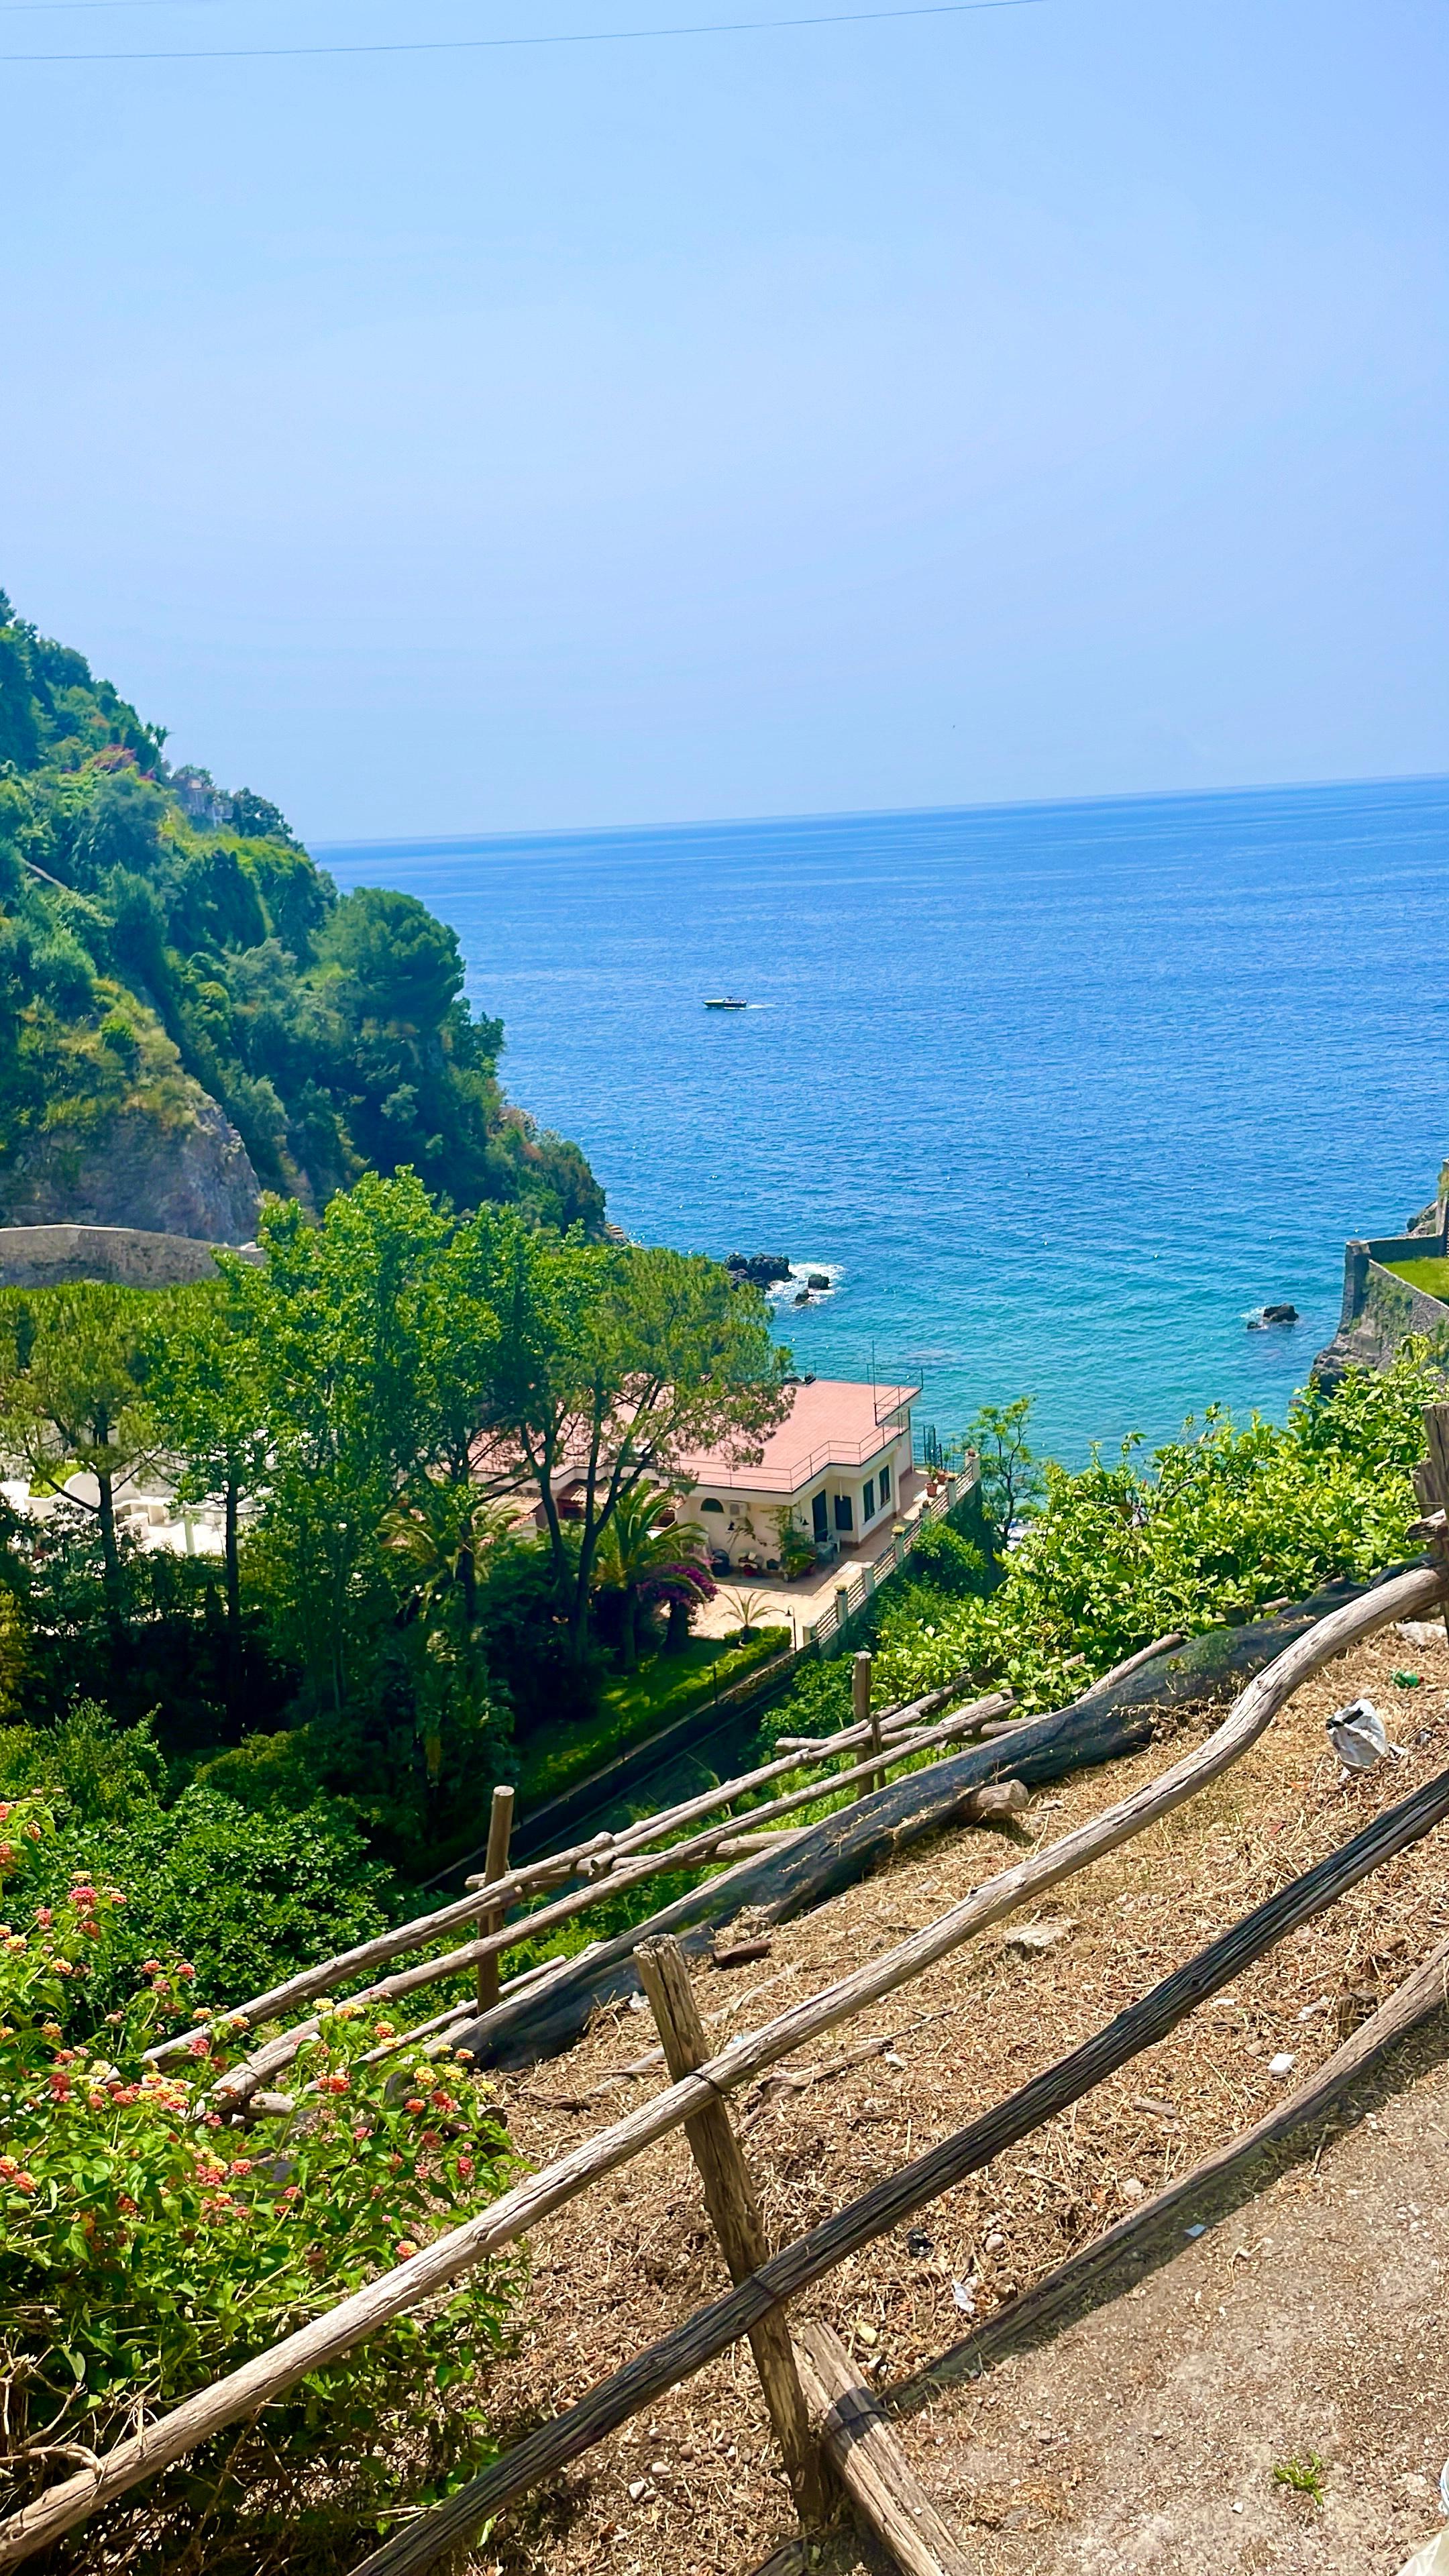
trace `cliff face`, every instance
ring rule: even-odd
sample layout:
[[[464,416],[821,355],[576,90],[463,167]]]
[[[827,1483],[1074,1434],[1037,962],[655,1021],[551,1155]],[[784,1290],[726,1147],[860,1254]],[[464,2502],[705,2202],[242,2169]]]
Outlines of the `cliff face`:
[[[275,806],[248,790],[224,794],[202,771],[167,768],[163,738],[76,654],[15,617],[0,591],[0,1223],[101,1222],[234,1242],[252,1234],[258,1184],[316,1209],[367,1171],[415,1170],[428,1188],[463,1210],[486,1202],[523,1204],[539,1223],[600,1233],[604,1197],[578,1147],[538,1129],[498,1082],[502,1024],[470,1008],[456,935],[411,895],[367,886],[342,895],[296,840]]]
[[[260,1195],[258,1180],[241,1138],[216,1103],[192,1083],[185,1102],[160,1113],[135,1104],[121,1109],[82,1142],[72,1137],[39,1137],[0,1178],[0,1224],[11,1227],[65,1224],[124,1228],[235,1245],[250,1241],[255,1234]]]

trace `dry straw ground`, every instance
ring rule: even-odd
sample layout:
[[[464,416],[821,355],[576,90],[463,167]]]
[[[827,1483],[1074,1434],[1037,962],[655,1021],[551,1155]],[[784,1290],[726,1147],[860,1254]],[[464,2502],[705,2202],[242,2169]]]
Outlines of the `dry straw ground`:
[[[1244,1913],[1449,1759],[1449,1649],[1389,1631],[1306,1684],[1244,1760],[1194,1801],[1057,1892],[1039,1917],[1061,1934],[1050,1948],[1023,1954],[1008,1923],[949,1958],[810,2059],[776,2069],[734,2106],[776,2245],[797,2235],[1052,2062]],[[1442,1830],[1371,1878],[1083,2103],[817,2288],[801,2306],[831,2319],[867,2376],[888,2384],[909,2375],[1159,2186],[1262,2114],[1281,2088],[1270,2061],[1287,2054],[1298,2082],[1449,1930],[1449,1842]],[[794,2526],[743,2347],[509,2514],[470,2565],[505,2576],[547,2567],[551,2576],[714,2576],[750,2568]],[[725,2284],[685,2143],[677,2134],[555,2216],[533,2242],[533,2284],[519,2346],[492,2391],[503,2438],[562,2408]],[[1007,1860],[1008,1836],[975,1828],[947,1836],[775,1935],[769,1960],[731,1973],[695,1970],[702,2010],[721,2036],[752,2025],[916,1930]],[[566,2057],[499,2084],[516,2146],[533,2161],[560,2153],[662,2078],[628,2070],[653,2040],[646,2011],[610,2010]],[[951,2473],[971,2426],[945,2415],[911,2434],[927,2481],[981,2534],[983,2570],[1046,2566],[1047,2554],[1006,2545],[1026,2520],[1042,2534],[1072,2515],[1070,2487],[1049,2461],[995,2491]],[[1215,1719],[1205,1712],[1139,1758],[1072,1779],[1035,1798],[1014,1839],[1048,1841],[1160,1770]],[[1327,1714],[1363,1691],[1375,1698],[1405,1756],[1346,1787],[1323,1731]],[[863,2564],[844,2541],[829,2554],[842,2567]]]

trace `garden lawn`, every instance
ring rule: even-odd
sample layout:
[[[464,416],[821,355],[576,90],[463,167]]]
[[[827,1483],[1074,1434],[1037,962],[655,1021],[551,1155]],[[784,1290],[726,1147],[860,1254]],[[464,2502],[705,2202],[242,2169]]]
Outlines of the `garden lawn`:
[[[553,1722],[528,1738],[518,1772],[518,1805],[522,1813],[578,1784],[619,1754],[646,1741],[694,1710],[712,1702],[714,1695],[778,1654],[789,1643],[790,1631],[781,1625],[758,1630],[745,1645],[714,1639],[691,1639],[681,1654],[650,1656],[633,1675],[622,1675],[605,1686],[597,1711],[584,1720]]]
[[[1449,1259],[1433,1256],[1395,1262],[1384,1265],[1414,1289],[1449,1304]]]

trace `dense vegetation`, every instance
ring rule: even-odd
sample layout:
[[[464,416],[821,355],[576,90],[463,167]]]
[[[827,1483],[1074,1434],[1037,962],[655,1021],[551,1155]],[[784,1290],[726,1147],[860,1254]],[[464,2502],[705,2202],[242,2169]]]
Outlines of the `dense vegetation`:
[[[233,2368],[417,2249],[444,2206],[486,2202],[509,2178],[508,2144],[482,2089],[412,2051],[369,2061],[394,2031],[375,2011],[323,2008],[318,2034],[292,2071],[298,2108],[268,2129],[261,2153],[248,2132],[226,2131],[204,2097],[241,2045],[239,2032],[202,2010],[207,2035],[162,2070],[146,2064],[146,2047],[195,2018],[203,1980],[165,1944],[124,1972],[117,1948],[134,1955],[128,1888],[80,1865],[56,1875],[48,1804],[37,1796],[0,1806],[0,1888],[16,1926],[0,1944],[0,2361],[6,2385],[5,2506],[14,2507],[178,2398]],[[484,2431],[481,2372],[503,2333],[523,2276],[516,2261],[479,2267],[423,2316],[403,2319],[266,2410],[261,2422],[224,2434],[107,2516],[103,2563],[117,2569],[336,2567],[338,2547],[476,2464]],[[98,2565],[93,2525],[54,2555],[70,2567]]]
[[[209,1098],[236,1127],[261,1185],[317,1207],[368,1169],[389,1173],[408,1165],[457,1206],[516,1201],[542,1222],[600,1229],[603,1198],[577,1146],[543,1133],[505,1100],[496,1079],[502,1024],[470,1013],[455,935],[410,895],[370,887],[342,897],[295,840],[277,809],[249,790],[225,796],[202,771],[167,769],[163,740],[76,651],[43,638],[0,598],[0,1213],[58,1215],[78,1174],[101,1172],[120,1131],[164,1140],[184,1137]]]
[[[478,1842],[494,1779],[557,1780],[575,1743],[598,1762],[632,1715],[662,1707],[661,1673],[676,1663],[686,1696],[710,1689],[689,1653],[689,1611],[713,1590],[698,1529],[674,1519],[670,1480],[680,1454],[724,1440],[747,1446],[783,1412],[787,1357],[772,1340],[764,1298],[706,1260],[555,1234],[514,1209],[449,1212],[410,1174],[366,1178],[312,1221],[295,1201],[267,1203],[261,1265],[223,1252],[218,1282],[155,1292],[92,1284],[0,1293],[0,1452],[51,1512],[0,1516],[0,1732],[0,1788],[60,1787],[84,1834],[87,1862],[131,1883],[145,1947],[177,1939],[223,1999],[268,1984],[293,1959],[356,1939],[397,1901],[397,1874],[423,1878]],[[216,1513],[219,1555],[142,1547],[117,1496],[135,1476]]]
[[[1386,1374],[1350,1370],[1331,1394],[1311,1385],[1295,1398],[1283,1427],[1257,1418],[1240,1428],[1216,1408],[1146,1459],[1136,1438],[1124,1442],[1119,1458],[1074,1472],[1034,1459],[1027,1443],[1029,1404],[986,1410],[973,1428],[983,1458],[984,1548],[941,1524],[914,1550],[907,1577],[882,1594],[871,1623],[876,1688],[883,1701],[903,1700],[967,1669],[986,1681],[1010,1680],[1025,1711],[1060,1705],[1116,1662],[1170,1630],[1191,1634],[1253,1617],[1270,1599],[1300,1599],[1334,1577],[1362,1579],[1415,1553],[1408,1529],[1419,1513],[1409,1470],[1424,1456],[1423,1404],[1442,1395],[1442,1376],[1421,1343],[1406,1345]],[[783,1731],[838,1721],[848,1702],[848,1676],[837,1666],[809,1671],[776,1720]]]

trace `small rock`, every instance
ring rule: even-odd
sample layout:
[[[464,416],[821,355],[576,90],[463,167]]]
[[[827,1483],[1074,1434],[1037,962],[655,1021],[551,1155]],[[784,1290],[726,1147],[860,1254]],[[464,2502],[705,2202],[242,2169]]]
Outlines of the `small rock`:
[[[668,2474],[668,2464],[661,2460],[649,2463],[649,2474],[653,2477],[661,2477]]]
[[[879,2340],[877,2328],[868,2321],[861,2320],[856,2323],[855,2332],[858,2340],[869,2346],[875,2345]]]
[[[806,1285],[809,1290],[817,1292],[827,1292],[831,1289],[832,1283],[828,1275],[821,1272],[812,1272],[807,1275]]]
[[[1007,2242],[1004,2233],[999,2230],[991,2230],[983,2240],[984,2250],[990,2253],[1000,2252]]]
[[[636,2503],[643,2499],[648,2493],[649,2489],[648,2479],[640,2478],[630,2482],[627,2489],[629,2500]]]
[[[1136,2176],[1129,2176],[1123,2180],[1120,2186],[1121,2196],[1130,2202],[1138,2202],[1146,2196],[1146,2187]]]
[[[1299,1320],[1298,1311],[1294,1305],[1285,1302],[1265,1305],[1262,1311],[1264,1324],[1292,1324]]]
[[[1003,1946],[1029,1956],[1039,1955],[1048,1951],[1068,1937],[1075,1927],[1074,1922],[1066,1918],[1057,1919],[1014,1927],[1003,1934]]]
[[[1281,2051],[1270,2058],[1267,2072],[1276,2079],[1283,2080],[1291,2073],[1296,2061],[1295,2054],[1285,2051]]]

